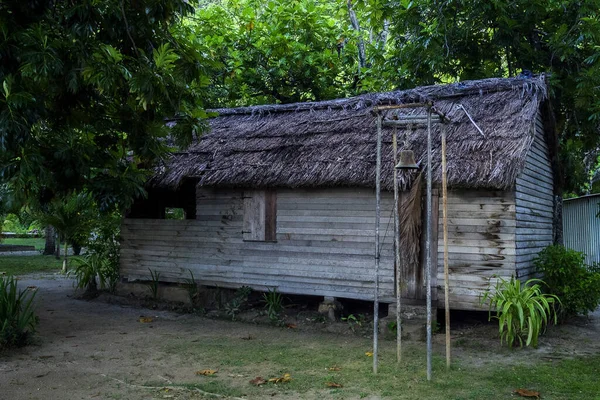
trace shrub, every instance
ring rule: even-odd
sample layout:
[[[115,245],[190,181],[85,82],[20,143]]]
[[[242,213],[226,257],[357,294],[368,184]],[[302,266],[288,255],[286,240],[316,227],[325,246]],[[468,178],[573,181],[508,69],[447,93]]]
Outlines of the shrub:
[[[33,310],[33,302],[35,297],[35,293],[28,290],[17,290],[17,280],[12,277],[0,277],[0,348],[7,347],[20,346],[26,344],[34,332],[38,323],[38,319]]]
[[[89,252],[77,260],[77,265],[74,272],[77,280],[77,287],[82,288],[87,288],[88,293],[92,294],[97,291],[99,285],[100,289],[107,289],[112,292],[115,290],[116,284],[118,281],[118,274],[115,274],[115,270],[111,266],[103,253]]]
[[[555,303],[560,303],[559,299],[554,295],[542,293],[541,285],[543,281],[536,279],[531,279],[523,284],[512,276],[509,281],[499,278],[493,291],[487,290],[482,299],[482,304],[489,300],[489,316],[490,320],[495,309],[496,315],[492,317],[498,319],[501,342],[505,341],[510,348],[518,341],[522,348],[523,345],[537,347],[538,337],[548,324],[548,320],[553,317],[556,324]]]
[[[585,257],[583,253],[557,245],[553,245],[546,248],[540,252],[534,261],[537,271],[542,273],[549,292],[558,296],[561,300],[560,313],[562,318],[582,314],[586,315],[597,308],[600,303],[600,274],[594,266],[588,269],[584,263]]]

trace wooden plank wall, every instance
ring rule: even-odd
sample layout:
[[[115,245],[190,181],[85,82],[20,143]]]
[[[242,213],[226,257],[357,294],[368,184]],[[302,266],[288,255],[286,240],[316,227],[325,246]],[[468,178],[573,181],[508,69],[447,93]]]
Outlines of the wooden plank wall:
[[[545,138],[541,114],[538,114],[535,126],[535,140],[527,156],[524,171],[517,179],[515,196],[516,200],[517,222],[516,229],[517,267],[517,276],[523,280],[525,280],[534,275],[534,268],[531,262],[541,250],[553,242],[553,211],[554,195],[553,176],[548,147]]]
[[[480,297],[483,291],[488,288],[490,282],[495,283],[494,275],[509,277],[515,273],[516,248],[515,241],[516,223],[515,219],[516,209],[513,191],[448,190],[448,231],[450,284],[450,308],[455,309],[471,310],[486,309],[480,306]],[[437,277],[438,307],[443,309],[444,299],[444,250],[442,217],[443,213],[442,209],[443,203],[440,198],[439,205],[439,220]]]
[[[159,271],[163,280],[177,282],[189,276],[188,269],[192,270],[199,283],[235,288],[245,285],[261,290],[274,288],[283,293],[306,294],[370,300],[373,296],[375,197],[372,190],[362,189],[281,190],[277,192],[277,242],[249,242],[243,240],[243,202],[241,190],[219,191],[198,189],[196,220],[186,221],[139,219],[125,219],[122,230],[121,273],[130,280],[150,278],[148,268]],[[383,193],[381,219],[382,250],[380,284],[382,297],[392,298],[394,273],[393,264],[393,221],[391,217],[393,197],[390,193]]]

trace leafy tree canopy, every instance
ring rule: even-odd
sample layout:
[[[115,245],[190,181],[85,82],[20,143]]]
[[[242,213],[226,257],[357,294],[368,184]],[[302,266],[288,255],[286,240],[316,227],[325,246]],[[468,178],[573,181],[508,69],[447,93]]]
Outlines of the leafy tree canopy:
[[[11,182],[15,195],[43,204],[49,202],[53,197],[88,188],[103,209],[129,205],[133,197],[142,193],[147,168],[167,150],[165,138],[169,132],[178,144],[185,144],[203,129],[201,91],[203,79],[202,67],[204,55],[188,42],[175,38],[171,29],[194,10],[194,2],[183,0],[94,0],[80,1],[8,0],[0,3],[0,160],[2,180]],[[178,117],[179,123],[170,130],[165,125],[165,117]]]
[[[0,145],[3,180],[10,180],[15,193],[44,202],[55,195],[85,188],[90,191],[101,208],[128,204],[134,195],[140,195],[148,167],[167,150],[165,118],[177,118],[179,123],[170,129],[177,144],[184,145],[203,131],[203,108],[328,99],[361,93],[496,76],[513,76],[525,71],[551,73],[551,90],[561,143],[561,158],[566,172],[564,189],[582,193],[592,187],[592,175],[598,170],[600,102],[600,14],[600,0],[344,0],[206,0],[198,3],[182,0],[98,0],[76,1],[11,0],[0,3]]]
[[[208,70],[211,106],[228,106],[324,99],[351,95],[366,91],[377,91],[470,79],[517,75],[523,71],[551,73],[550,82],[562,148],[561,157],[566,171],[566,189],[580,192],[589,189],[589,178],[598,168],[597,159],[600,147],[598,124],[600,117],[600,51],[597,45],[600,41],[600,0],[561,0],[406,0],[390,1],[374,0],[336,1],[298,0],[290,2],[281,0],[221,0],[203,4],[193,18],[188,20],[184,28],[198,46],[205,48],[215,63]]]

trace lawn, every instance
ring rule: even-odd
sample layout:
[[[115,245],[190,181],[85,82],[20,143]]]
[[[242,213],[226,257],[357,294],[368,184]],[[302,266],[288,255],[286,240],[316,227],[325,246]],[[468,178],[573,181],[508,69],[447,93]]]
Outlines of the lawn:
[[[41,255],[37,256],[4,256],[0,255],[0,274],[5,273],[8,275],[21,275],[38,272],[58,272],[62,267],[62,259],[58,260],[53,256],[45,256]],[[24,239],[28,241],[32,239]]]
[[[43,250],[45,245],[45,238],[4,238],[0,243],[0,244],[15,245],[23,245],[34,246],[38,250]]]
[[[600,399],[600,356],[553,361],[543,360],[535,362],[528,360],[529,349],[517,349],[513,352],[523,355],[521,360],[513,363],[487,362],[483,351],[483,360],[477,365],[468,365],[458,360],[450,371],[446,371],[444,359],[440,356],[434,357],[433,382],[426,382],[424,344],[407,343],[403,361],[398,365],[395,360],[395,347],[390,341],[382,344],[379,374],[372,375],[372,359],[364,353],[370,350],[370,341],[344,340],[338,337],[297,340],[283,334],[280,340],[271,338],[246,341],[230,338],[205,338],[196,344],[184,343],[164,349],[169,354],[186,354],[192,363],[196,360],[202,360],[202,365],[219,371],[215,376],[200,377],[200,382],[181,382],[180,385],[228,396],[247,396],[251,398],[273,395],[284,397],[303,395],[313,398],[316,392],[324,393],[323,398],[371,398],[374,394],[384,398],[407,399],[493,399],[514,398],[513,390],[523,388],[539,391],[544,399]],[[291,382],[277,384],[267,383],[260,387],[250,385],[248,377],[260,376],[267,379],[282,376],[288,372],[291,376]],[[326,388],[331,383],[342,385],[342,388]],[[148,385],[161,385],[161,382],[147,382]]]

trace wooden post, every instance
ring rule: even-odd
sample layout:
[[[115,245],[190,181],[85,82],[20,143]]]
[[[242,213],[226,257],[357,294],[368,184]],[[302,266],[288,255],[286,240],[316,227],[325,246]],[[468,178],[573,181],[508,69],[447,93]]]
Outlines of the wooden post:
[[[431,294],[431,252],[432,230],[432,149],[431,126],[431,111],[428,107],[427,139],[427,195],[426,242],[426,266],[425,270],[426,278],[426,291],[427,323],[426,328],[427,350],[427,380],[431,381],[432,367],[432,322],[431,307],[432,303]]]
[[[380,228],[380,204],[381,164],[381,154],[382,132],[382,115],[378,113],[377,122],[376,177],[376,210],[375,233],[375,278],[374,305],[373,358],[373,373],[377,375],[378,369],[378,348],[379,302],[379,276],[380,254],[380,236],[379,232]]]
[[[398,161],[397,158],[397,135],[394,129],[393,138],[393,143],[394,169],[393,173],[394,195],[394,235],[395,253],[396,275],[396,304],[397,352],[397,362],[401,362],[401,351],[402,345],[401,332],[402,334],[401,325],[401,262],[400,235],[399,216],[399,199],[397,173],[396,165]]]
[[[450,368],[451,360],[450,313],[449,300],[449,270],[448,247],[448,236],[447,213],[447,171],[446,148],[446,132],[445,125],[441,124],[442,136],[442,180],[443,202],[443,230],[444,252],[444,276],[445,310],[446,362],[446,366],[448,370]]]

